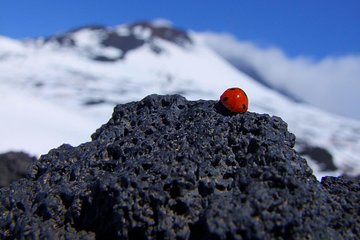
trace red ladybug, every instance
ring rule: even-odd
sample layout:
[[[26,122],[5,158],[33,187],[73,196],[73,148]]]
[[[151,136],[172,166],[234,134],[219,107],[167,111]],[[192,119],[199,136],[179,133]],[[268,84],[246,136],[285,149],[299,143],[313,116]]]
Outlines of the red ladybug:
[[[237,88],[233,87],[235,88],[230,88],[228,89],[221,95],[220,100],[223,105],[229,110],[232,112],[237,113],[243,113],[247,111],[248,107],[248,99],[246,94],[241,88]]]

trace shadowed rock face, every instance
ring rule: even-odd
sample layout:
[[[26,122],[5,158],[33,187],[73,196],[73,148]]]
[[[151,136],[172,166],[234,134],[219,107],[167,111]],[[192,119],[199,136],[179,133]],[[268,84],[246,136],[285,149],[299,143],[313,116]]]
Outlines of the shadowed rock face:
[[[293,149],[295,136],[287,131],[287,125],[280,118],[248,112],[244,114],[233,115],[227,112],[216,101],[188,101],[179,95],[167,96],[150,95],[141,101],[116,106],[111,120],[92,135],[92,141],[76,147],[64,145],[41,157],[33,167],[30,178],[20,180],[0,190],[0,239],[18,237],[88,239],[289,239],[355,239],[359,237],[359,192],[359,179],[341,178],[326,178],[323,185],[316,180],[306,162]]]
[[[12,181],[25,177],[27,174],[28,168],[30,167],[32,162],[35,161],[35,157],[33,157],[23,152],[9,152],[1,154],[0,155],[0,187],[8,186]]]

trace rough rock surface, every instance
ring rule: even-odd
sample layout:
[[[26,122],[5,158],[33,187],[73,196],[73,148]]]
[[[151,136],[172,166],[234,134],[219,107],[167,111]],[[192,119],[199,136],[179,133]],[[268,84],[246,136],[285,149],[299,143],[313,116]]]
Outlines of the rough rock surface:
[[[295,136],[287,131],[287,125],[279,118],[250,112],[234,115],[228,113],[215,101],[188,101],[179,95],[169,96],[150,95],[141,101],[116,106],[111,120],[93,134],[92,141],[76,147],[63,145],[43,156],[36,162],[28,179],[22,179],[0,190],[0,239],[20,238],[117,239],[358,239],[360,235],[359,179],[343,177],[339,178],[326,178],[321,184],[316,180],[306,162],[293,148]]]
[[[36,160],[36,158],[29,155],[29,154],[22,152],[6,152],[8,153],[4,153],[0,154],[0,187],[8,186],[11,182],[20,178],[22,178],[26,176],[29,167],[31,166],[32,162]]]

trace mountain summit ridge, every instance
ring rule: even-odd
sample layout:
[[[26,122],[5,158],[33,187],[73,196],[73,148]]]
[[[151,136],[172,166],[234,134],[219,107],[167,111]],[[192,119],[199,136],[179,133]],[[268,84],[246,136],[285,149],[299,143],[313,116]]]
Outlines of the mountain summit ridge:
[[[163,51],[161,47],[156,44],[156,39],[162,39],[183,47],[187,47],[193,43],[188,33],[180,29],[171,26],[149,22],[148,20],[134,23],[121,25],[116,27],[108,27],[100,25],[93,25],[76,28],[63,33],[48,37],[43,39],[43,43],[57,46],[57,47],[84,48],[85,51],[90,51],[94,46],[87,45],[88,42],[84,41],[83,35],[94,38],[92,44],[97,45],[98,48],[103,48],[103,52],[107,48],[119,51],[119,55],[115,57],[103,56],[100,51],[97,54],[93,53],[92,59],[99,61],[106,61],[111,62],[121,60],[125,58],[127,53],[146,44],[151,48],[154,53],[159,54]]]

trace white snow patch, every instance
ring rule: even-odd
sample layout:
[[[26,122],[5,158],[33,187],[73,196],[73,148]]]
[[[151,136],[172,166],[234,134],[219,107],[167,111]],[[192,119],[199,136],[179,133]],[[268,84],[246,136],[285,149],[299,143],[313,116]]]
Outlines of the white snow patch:
[[[88,29],[84,29],[77,32],[73,35],[75,42],[76,40],[76,45],[83,47],[92,47],[95,45],[96,47],[99,43],[99,39],[100,41],[101,37],[98,31],[96,31]]]
[[[131,32],[127,26],[121,25],[115,28],[118,35],[121,36],[128,36],[132,33]]]
[[[137,26],[135,26],[133,30],[133,34],[137,37],[136,38],[144,40],[149,38],[150,37],[152,33],[151,29],[147,28],[149,27],[144,27],[139,25]]]
[[[21,89],[11,87],[11,88],[1,83],[0,88],[0,102],[1,116],[0,121],[1,133],[0,152],[13,151],[25,151],[31,154],[38,155],[46,153],[51,149],[67,143],[75,146],[85,142],[90,141],[90,135],[100,126],[94,120],[83,115],[78,114],[75,110],[66,109],[58,105],[48,102],[41,98],[38,98]]]
[[[3,52],[20,52],[24,51],[24,47],[22,43],[18,41],[8,38],[4,36],[0,36],[0,53]]]
[[[151,24],[155,27],[167,27],[169,28],[173,26],[173,23],[170,21],[166,19],[160,18],[156,19],[155,19],[151,21]]]

